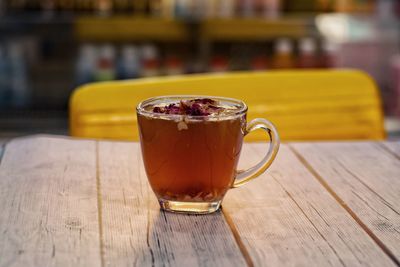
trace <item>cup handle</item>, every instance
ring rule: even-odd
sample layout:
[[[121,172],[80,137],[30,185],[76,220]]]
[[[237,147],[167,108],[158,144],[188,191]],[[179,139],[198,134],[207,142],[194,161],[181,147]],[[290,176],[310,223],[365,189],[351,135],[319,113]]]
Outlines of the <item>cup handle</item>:
[[[251,121],[247,124],[246,129],[245,136],[253,131],[258,129],[262,129],[268,133],[270,141],[269,149],[265,157],[256,165],[246,170],[236,171],[236,176],[232,186],[232,188],[236,188],[261,175],[272,163],[276,156],[279,149],[280,141],[278,133],[274,125],[270,121],[263,119],[258,118]]]

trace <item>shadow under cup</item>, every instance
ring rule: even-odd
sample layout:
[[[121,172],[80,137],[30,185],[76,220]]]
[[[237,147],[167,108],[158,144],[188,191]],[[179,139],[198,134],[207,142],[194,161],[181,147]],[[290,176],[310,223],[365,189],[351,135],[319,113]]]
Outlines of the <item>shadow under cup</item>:
[[[241,101],[232,99],[216,97],[207,97],[217,101],[220,105],[229,108],[232,112],[209,116],[196,116],[153,113],[153,107],[191,99],[206,98],[202,96],[169,96],[167,97],[158,97],[147,100],[139,104],[137,112],[143,161],[149,182],[163,209],[176,212],[203,213],[210,213],[216,211],[220,206],[222,200],[228,189],[232,187],[236,174],[236,170],[246,129],[246,116],[247,106]]]

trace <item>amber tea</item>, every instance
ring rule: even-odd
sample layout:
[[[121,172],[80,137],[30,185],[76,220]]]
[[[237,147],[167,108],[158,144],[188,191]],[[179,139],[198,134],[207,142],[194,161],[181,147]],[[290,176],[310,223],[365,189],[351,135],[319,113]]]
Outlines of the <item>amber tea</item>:
[[[247,132],[246,125],[246,106],[243,102],[231,99],[211,97],[161,97],[142,102],[138,108],[138,119],[143,159],[148,180],[162,207],[167,210],[201,213],[207,213],[217,210],[224,196],[229,188],[233,187],[237,174],[236,170],[244,137]]]

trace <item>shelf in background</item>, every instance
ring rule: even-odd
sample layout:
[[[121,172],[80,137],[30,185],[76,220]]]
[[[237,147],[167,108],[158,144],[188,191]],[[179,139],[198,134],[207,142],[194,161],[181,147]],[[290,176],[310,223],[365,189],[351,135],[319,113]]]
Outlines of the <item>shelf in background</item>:
[[[160,41],[182,41],[188,39],[188,29],[185,23],[176,20],[157,18],[135,17],[95,17],[80,17],[76,19],[75,26],[75,31],[78,39],[84,41],[139,41],[143,40]]]
[[[269,20],[260,18],[258,19],[234,18],[230,19],[207,19],[192,23],[170,19],[146,17],[99,17],[89,16],[77,18],[75,24],[75,28],[76,34],[79,40],[90,41],[139,41],[143,40],[158,41],[183,41],[189,39],[190,25],[197,25],[200,35],[204,40],[213,41],[256,41],[280,37],[297,38],[316,34],[315,27],[313,20],[308,17],[294,17],[274,19]]]
[[[202,37],[206,40],[225,41],[255,41],[281,37],[297,38],[316,34],[315,33],[313,20],[302,18],[283,18],[271,20],[261,19],[242,19],[217,19],[207,20],[202,23],[200,32]]]
[[[41,26],[50,24],[53,25],[70,25],[74,22],[75,16],[70,12],[62,12],[57,14],[49,12],[18,12],[16,13],[4,14],[0,15],[0,25],[5,26],[3,27],[9,26],[13,27],[14,26],[32,26],[37,25]]]

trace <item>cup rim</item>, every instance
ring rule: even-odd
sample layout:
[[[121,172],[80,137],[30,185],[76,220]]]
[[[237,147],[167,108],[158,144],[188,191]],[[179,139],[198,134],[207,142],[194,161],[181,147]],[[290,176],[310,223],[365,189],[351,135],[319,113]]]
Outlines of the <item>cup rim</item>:
[[[138,114],[143,115],[160,117],[169,118],[178,118],[195,119],[195,120],[215,118],[219,119],[226,118],[232,118],[237,117],[246,113],[248,109],[247,105],[241,100],[233,98],[219,96],[201,95],[164,95],[162,96],[158,96],[152,97],[142,101],[137,105],[136,110]],[[208,98],[212,99],[225,101],[233,103],[240,104],[241,107],[236,112],[228,114],[219,115],[215,117],[211,117],[207,115],[195,115],[197,116],[182,114],[170,114],[158,113],[151,111],[144,110],[144,106],[154,101],[164,99],[170,99],[168,98],[185,99]]]

